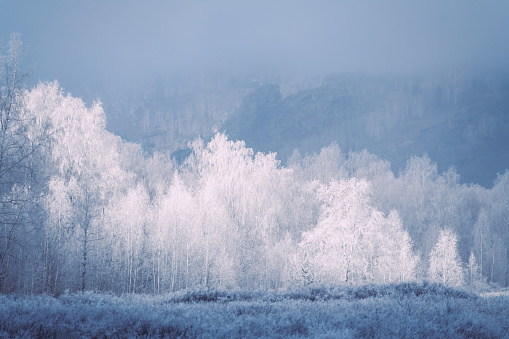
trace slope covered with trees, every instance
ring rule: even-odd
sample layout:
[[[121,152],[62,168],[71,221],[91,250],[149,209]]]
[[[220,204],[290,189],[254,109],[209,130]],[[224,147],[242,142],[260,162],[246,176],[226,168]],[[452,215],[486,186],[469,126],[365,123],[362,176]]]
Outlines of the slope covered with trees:
[[[464,282],[482,288],[487,282],[507,286],[509,275],[509,172],[499,176],[491,189],[461,183],[454,168],[441,173],[428,157],[411,157],[400,174],[395,176],[389,163],[366,151],[343,153],[336,143],[324,148],[319,153],[303,156],[296,150],[283,167],[274,153],[255,152],[242,141],[231,140],[219,132],[208,142],[198,139],[189,145],[192,153],[178,165],[167,153],[156,153],[147,157],[139,145],[126,142],[106,130],[106,119],[100,101],[88,107],[81,100],[63,92],[57,83],[41,83],[29,91],[16,81],[22,47],[20,40],[13,36],[7,56],[2,58],[0,173],[1,204],[0,227],[0,292],[61,294],[65,291],[91,290],[121,293],[162,293],[195,287],[269,289],[325,283],[350,285],[397,282],[419,279],[435,279],[456,285]],[[442,249],[452,243],[458,246],[450,258]],[[451,280],[443,272],[458,271]]]
[[[441,172],[454,165],[465,183],[473,182],[490,188],[497,175],[509,167],[509,155],[507,147],[500,147],[509,143],[509,122],[507,118],[509,110],[509,75],[505,73],[476,72],[464,70],[420,75],[369,74],[355,73],[338,74],[325,77],[321,84],[292,93],[285,94],[283,83],[271,82],[259,87],[251,94],[246,96],[239,108],[230,115],[220,129],[232,138],[245,140],[247,146],[262,152],[275,151],[284,164],[295,148],[304,153],[318,152],[321,148],[335,141],[344,150],[362,151],[366,149],[384,159],[391,161],[392,169],[397,173],[404,170],[407,160],[412,157],[427,154],[437,163]]]

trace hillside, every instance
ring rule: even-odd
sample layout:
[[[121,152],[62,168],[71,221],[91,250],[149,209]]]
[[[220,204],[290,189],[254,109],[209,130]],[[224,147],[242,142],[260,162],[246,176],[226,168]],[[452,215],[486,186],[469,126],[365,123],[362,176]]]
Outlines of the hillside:
[[[501,76],[449,73],[430,77],[396,77],[355,74],[343,74],[326,77],[320,87],[301,91],[283,98],[277,85],[263,85],[244,99],[242,104],[223,125],[222,129],[233,139],[242,139],[255,150],[277,152],[283,164],[297,147],[301,153],[316,152],[335,141],[344,152],[366,150],[392,162],[393,171],[397,173],[404,169],[407,160],[412,156],[426,153],[439,167],[439,171],[455,166],[463,182],[471,182],[490,187],[497,174],[509,168],[509,110],[509,78]]]
[[[238,72],[230,74],[221,73],[202,75],[176,75],[169,77],[162,76],[143,83],[136,84],[131,87],[115,91],[106,91],[102,98],[108,118],[108,129],[126,140],[142,144],[145,150],[150,153],[154,151],[166,151],[171,153],[187,147],[187,143],[199,136],[209,136],[213,134],[214,129],[219,128],[228,117],[234,114],[246,96],[252,93],[263,84],[269,82],[281,83],[281,79],[273,75],[255,74]],[[296,84],[287,86],[289,91],[297,92],[294,88],[302,88],[302,81]]]
[[[396,175],[404,169],[409,158],[426,154],[437,164],[440,172],[454,165],[463,183],[477,183],[490,188],[496,176],[509,168],[509,120],[509,75],[466,72],[450,72],[423,76],[404,76],[351,73],[338,74],[325,77],[287,77],[271,74],[257,75],[251,74],[196,76],[183,76],[161,79],[127,92],[109,94],[104,98],[109,130],[127,140],[141,143],[147,152],[162,151],[173,153],[178,162],[188,155],[187,143],[200,136],[207,140],[218,130],[227,134],[230,139],[244,140],[254,151],[276,152],[283,165],[297,148],[301,154],[319,152],[321,148],[336,142],[344,152],[367,150],[385,160],[389,160]]]

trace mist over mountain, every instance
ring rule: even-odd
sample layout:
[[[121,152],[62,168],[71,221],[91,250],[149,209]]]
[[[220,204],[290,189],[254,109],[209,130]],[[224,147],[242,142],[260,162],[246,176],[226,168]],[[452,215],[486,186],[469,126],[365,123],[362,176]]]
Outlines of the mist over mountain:
[[[108,92],[133,87],[140,87],[158,77],[168,78],[180,73],[195,75],[210,72],[225,71],[229,73],[243,72],[247,69],[325,75],[335,72],[424,72],[462,67],[483,67],[493,70],[508,69],[509,4],[505,1],[491,0],[484,2],[465,0],[411,2],[400,0],[367,3],[347,0],[326,0],[315,2],[282,0],[277,2],[264,0],[246,3],[227,0],[186,3],[158,0],[147,2],[124,0],[73,2],[58,0],[48,0],[43,2],[3,1],[0,7],[0,42],[3,47],[11,32],[19,32],[23,41],[30,48],[29,63],[37,63],[32,82],[58,80],[63,88],[90,103],[97,98],[104,99]]]
[[[261,72],[246,71],[227,73],[221,72],[200,75],[182,74],[169,77],[159,76],[141,85],[131,87],[130,89],[106,92],[103,101],[108,120],[108,129],[126,140],[138,142],[150,153],[154,151],[163,151],[172,152],[187,147],[187,143],[198,137],[210,137],[231,116],[235,115],[245,98],[267,83],[279,83],[283,93],[295,93],[302,89],[318,86],[321,82],[321,78],[317,77],[312,78],[294,77],[287,79],[269,72]]]
[[[505,75],[499,75],[450,72],[431,76],[419,77],[383,76],[357,73],[332,75],[325,78],[322,85],[316,88],[301,91],[283,98],[277,85],[262,86],[244,100],[241,106],[221,127],[231,138],[244,140],[249,147],[265,152],[274,151],[284,163],[294,150],[298,149],[302,154],[316,152],[328,144],[336,142],[344,152],[367,150],[391,162],[394,173],[402,172],[410,156],[427,154],[438,164],[440,172],[453,165],[465,183],[477,183],[489,188],[497,175],[509,167],[509,78]]]
[[[7,2],[0,7],[0,42],[5,42],[11,32],[18,32],[30,51],[26,64],[36,64],[28,88],[40,82],[58,80],[63,89],[91,104],[97,98],[103,102],[108,120],[108,129],[128,140],[141,142],[147,151],[164,150],[171,153],[183,148],[196,136],[209,137],[216,128],[244,141],[253,149],[278,152],[283,164],[296,147],[303,153],[315,151],[335,140],[344,151],[364,149],[390,160],[395,171],[401,171],[410,155],[428,153],[441,169],[455,165],[464,182],[474,182],[489,186],[497,173],[507,168],[506,103],[509,48],[509,7],[506,1],[429,1],[418,3],[396,0],[368,4],[345,0],[313,3],[302,1],[259,1],[247,4],[226,0],[216,2],[178,3],[158,0],[145,3],[127,0],[74,2],[50,0],[43,3]],[[416,76],[390,76],[386,74],[420,74]],[[443,70],[478,70],[448,72]]]
[[[296,149],[302,154],[319,153],[321,148],[336,142],[343,152],[367,150],[385,160],[390,160],[395,175],[405,169],[406,163],[411,157],[426,154],[437,164],[440,172],[453,166],[460,175],[462,182],[479,184],[490,188],[497,175],[509,167],[509,104],[509,77],[503,73],[462,71],[450,71],[425,75],[395,75],[371,73],[340,73],[323,77],[299,76],[283,76],[272,73],[263,74],[247,73],[233,75],[219,74],[198,77],[184,76],[157,80],[140,90],[112,95],[105,105],[109,129],[125,139],[141,143],[147,152],[160,151],[173,153],[176,160],[182,160],[188,153],[187,144],[199,136],[207,140],[218,130],[224,132],[232,139],[245,141],[247,146],[261,152],[275,152],[284,165]]]

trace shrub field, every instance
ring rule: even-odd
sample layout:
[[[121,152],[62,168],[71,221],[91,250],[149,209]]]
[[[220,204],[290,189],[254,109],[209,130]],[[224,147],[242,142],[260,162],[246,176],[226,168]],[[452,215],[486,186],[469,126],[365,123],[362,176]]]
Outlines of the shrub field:
[[[321,286],[290,290],[264,292],[260,291],[191,290],[164,295],[116,295],[90,292],[52,296],[0,295],[0,337],[11,338],[149,338],[153,337],[174,338],[240,338],[263,337],[364,338],[509,338],[509,297],[502,295],[483,296],[470,292],[427,283],[407,283],[381,286],[371,285],[357,287]]]

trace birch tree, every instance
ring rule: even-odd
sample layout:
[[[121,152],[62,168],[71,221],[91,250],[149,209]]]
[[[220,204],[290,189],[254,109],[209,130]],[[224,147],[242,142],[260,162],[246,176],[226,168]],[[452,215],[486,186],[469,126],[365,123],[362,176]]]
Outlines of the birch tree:
[[[48,122],[51,138],[48,148],[48,165],[53,169],[48,172],[49,182],[59,183],[49,186],[43,202],[48,209],[59,215],[57,219],[50,217],[48,222],[66,222],[65,226],[56,228],[49,224],[46,233],[49,238],[55,230],[71,235],[79,243],[80,252],[74,251],[75,259],[81,261],[79,289],[86,290],[86,285],[91,245],[99,239],[100,221],[104,214],[104,206],[111,195],[108,192],[119,167],[115,165],[118,141],[105,130],[105,116],[100,103],[95,103],[91,108],[87,108],[82,100],[63,94],[57,82],[38,85],[28,96],[26,105],[27,109],[37,115],[37,119]],[[64,202],[60,207],[53,204],[57,197]],[[62,239],[58,235],[56,239]],[[64,213],[68,213],[64,218]]]
[[[444,229],[440,231],[438,239],[429,256],[429,268],[428,273],[429,277],[432,281],[436,281],[449,286],[461,286],[464,282],[463,270],[457,250],[457,238],[455,233],[448,229]]]
[[[300,246],[304,260],[305,270],[312,282],[329,283],[356,284],[363,282],[381,281],[383,276],[385,282],[407,280],[413,278],[416,260],[411,251],[411,243],[407,234],[402,228],[397,213],[393,212],[388,218],[371,206],[369,200],[369,184],[366,180],[353,178],[348,180],[334,181],[329,186],[322,186],[318,189],[317,196],[322,205],[322,213],[317,226],[310,231],[304,232]],[[402,269],[406,270],[401,274],[395,273]]]
[[[12,34],[4,54],[0,50],[0,292],[12,287],[20,282],[14,282],[24,275],[23,269],[28,262],[34,262],[34,255],[27,249],[33,245],[34,236],[39,232],[38,226],[41,221],[34,218],[37,214],[36,197],[40,191],[41,148],[47,139],[46,131],[42,129],[37,133],[30,133],[32,117],[25,108],[24,81],[29,73],[22,70],[21,64],[25,49],[18,34]],[[9,279],[15,279],[9,284]]]

